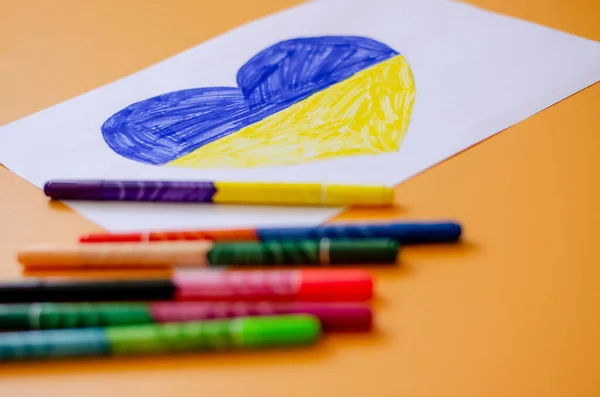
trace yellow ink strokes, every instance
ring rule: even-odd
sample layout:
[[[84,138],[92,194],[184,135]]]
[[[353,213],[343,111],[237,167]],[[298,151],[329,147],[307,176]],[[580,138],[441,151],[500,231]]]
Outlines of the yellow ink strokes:
[[[201,147],[167,164],[171,166],[198,168],[241,168],[291,165],[352,156],[374,155],[397,151],[408,127],[415,95],[414,79],[408,63],[403,56],[399,55],[361,71],[341,82],[333,85],[277,113],[232,134]]]

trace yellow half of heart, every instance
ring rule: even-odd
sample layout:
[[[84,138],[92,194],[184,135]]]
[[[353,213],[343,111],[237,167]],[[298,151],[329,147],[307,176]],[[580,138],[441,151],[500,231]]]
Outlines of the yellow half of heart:
[[[415,95],[414,79],[408,63],[404,57],[399,55],[363,70],[344,80],[252,125],[246,127],[228,136],[203,146],[169,163],[170,166],[194,168],[241,168],[292,165],[353,156],[373,155],[397,151],[408,127]]]

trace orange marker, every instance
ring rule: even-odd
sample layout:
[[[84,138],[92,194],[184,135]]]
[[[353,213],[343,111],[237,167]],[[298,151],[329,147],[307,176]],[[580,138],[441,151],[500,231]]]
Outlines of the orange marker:
[[[399,244],[395,241],[386,239],[338,240],[321,239],[316,240],[253,242],[233,242],[187,241],[158,242],[153,244],[123,243],[60,245],[49,244],[26,247],[19,252],[18,259],[25,266],[31,268],[98,268],[133,267],[175,267],[184,266],[199,267],[233,265],[320,265],[395,263],[398,254]]]

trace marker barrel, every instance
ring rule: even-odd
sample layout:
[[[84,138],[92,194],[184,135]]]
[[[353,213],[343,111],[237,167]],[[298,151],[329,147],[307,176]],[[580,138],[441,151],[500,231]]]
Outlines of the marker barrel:
[[[64,303],[60,304],[50,303],[35,303],[31,304],[9,304],[0,305],[0,331],[15,330],[37,330],[71,328],[101,327],[108,326],[134,324],[143,324],[155,322],[151,306],[143,303],[100,303],[96,304],[88,303]]]
[[[69,280],[56,280],[22,279],[21,280],[0,282],[0,303],[58,302],[87,301],[135,301],[158,300],[171,300],[176,293],[175,286],[171,280],[158,279],[136,280],[111,280],[93,281],[81,280],[77,281]]]
[[[321,332],[319,319],[308,315],[288,315],[268,317],[248,317],[229,320],[218,320],[198,322],[94,328],[43,331],[12,332],[0,334],[0,361],[9,361],[35,359],[72,358],[89,356],[132,355],[166,353],[177,353],[197,351],[231,349],[247,349],[314,344],[319,339]]]
[[[65,245],[45,244],[34,245],[26,247],[18,253],[18,259],[23,265],[31,267],[69,268],[73,267],[77,268],[132,267],[208,266],[206,254],[212,247],[213,243],[202,241],[197,242],[181,242],[159,243],[150,245],[130,244]]]
[[[150,242],[179,241],[192,241],[203,240],[224,242],[229,241],[258,241],[257,232],[252,229],[237,229],[233,230],[218,230],[196,231],[174,231],[164,232],[160,231],[143,233],[95,233],[81,236],[80,243],[117,243]]]

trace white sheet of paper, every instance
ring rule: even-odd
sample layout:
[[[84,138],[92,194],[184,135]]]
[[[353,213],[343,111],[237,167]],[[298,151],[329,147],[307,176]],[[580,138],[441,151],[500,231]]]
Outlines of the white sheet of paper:
[[[396,184],[483,140],[600,80],[600,44],[530,23],[484,11],[465,4],[436,0],[331,0],[305,4],[250,23],[125,78],[0,128],[0,163],[41,188],[48,179],[125,179],[287,181]],[[358,35],[373,38],[397,50],[409,61],[415,78],[416,94],[410,126],[399,151],[389,154],[339,159],[292,166],[237,170],[191,169],[145,165],[117,155],[104,142],[99,128],[108,117],[132,103],[175,90],[207,86],[236,86],[237,69],[259,51],[281,40],[319,35]],[[156,228],[221,227],[290,224],[317,224],[338,213],[339,208],[308,208],[119,203],[69,202],[70,206],[100,225],[111,230]]]

